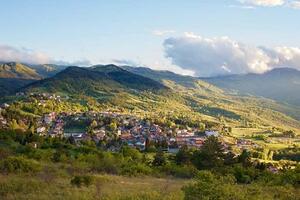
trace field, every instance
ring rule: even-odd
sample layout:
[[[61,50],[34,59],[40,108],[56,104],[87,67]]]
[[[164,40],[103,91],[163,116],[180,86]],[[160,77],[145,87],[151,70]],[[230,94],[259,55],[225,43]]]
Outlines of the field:
[[[183,193],[180,188],[188,181],[181,179],[173,179],[145,177],[128,177],[108,175],[94,175],[95,182],[90,187],[75,187],[70,184],[70,179],[68,176],[56,177],[47,177],[41,174],[36,176],[24,175],[9,175],[11,176],[0,175],[0,199],[6,200],[19,199],[17,200],[25,199],[38,200],[47,199],[62,199],[66,200],[89,199],[144,199],[172,199],[176,200],[183,199]]]
[[[253,141],[259,145],[267,148],[271,150],[278,150],[288,148],[292,146],[295,146],[300,147],[300,142],[298,137],[294,138],[278,137],[271,137],[271,134],[269,133],[267,128],[233,128],[232,131],[231,135],[237,138],[240,138],[249,139]],[[255,136],[265,136],[266,139],[263,140],[258,138],[255,138]]]

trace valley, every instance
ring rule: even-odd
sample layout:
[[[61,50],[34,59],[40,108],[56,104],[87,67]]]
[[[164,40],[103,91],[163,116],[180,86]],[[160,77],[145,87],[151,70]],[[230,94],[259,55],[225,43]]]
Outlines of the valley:
[[[271,99],[249,95],[236,94],[194,77],[178,75],[171,72],[112,65],[97,65],[89,67],[66,67],[54,75],[47,75],[20,86],[12,92],[7,91],[1,99],[0,120],[0,155],[4,159],[0,164],[0,171],[10,174],[19,171],[20,175],[2,177],[0,193],[6,195],[7,199],[19,198],[24,189],[28,191],[26,198],[37,193],[25,188],[18,189],[18,184],[23,185],[22,181],[28,172],[35,174],[30,180],[37,188],[42,180],[53,180],[49,190],[37,189],[46,199],[55,192],[59,197],[61,192],[65,192],[67,198],[78,199],[84,198],[89,199],[95,194],[101,199],[180,199],[189,194],[189,187],[195,187],[199,182],[190,179],[199,176],[207,176],[206,171],[214,169],[220,172],[220,168],[225,167],[227,176],[234,176],[238,185],[224,183],[216,175],[213,179],[224,188],[241,189],[239,184],[251,183],[241,195],[248,196],[250,191],[257,185],[264,184],[262,180],[256,180],[256,176],[263,177],[265,173],[279,174],[278,179],[285,181],[283,173],[293,173],[298,167],[300,143],[300,132],[299,111],[295,105],[284,104]],[[266,193],[256,193],[259,198],[265,195],[272,199],[270,191],[278,186],[272,185]],[[156,187],[159,182],[164,182],[165,192]],[[291,191],[291,188],[277,189],[277,192]],[[138,190],[146,184],[148,188],[142,193]],[[7,186],[17,193],[11,196],[11,192],[6,191]],[[121,187],[120,182],[123,189],[111,191],[111,187]],[[217,154],[210,152],[209,148],[216,148]],[[58,179],[58,173],[63,175]],[[130,191],[128,195],[123,192]],[[59,191],[59,186],[64,188]],[[143,183],[139,182],[143,178]]]

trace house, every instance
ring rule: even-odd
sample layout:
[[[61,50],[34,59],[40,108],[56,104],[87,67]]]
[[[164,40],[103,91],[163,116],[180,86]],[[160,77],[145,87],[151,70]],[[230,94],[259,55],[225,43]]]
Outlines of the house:
[[[126,141],[126,140],[130,140],[134,138],[130,133],[122,133],[120,136],[121,140]]]
[[[104,140],[105,136],[106,138],[106,133],[104,129],[100,128],[102,129],[97,129],[93,131],[94,134],[93,139],[96,143],[97,142]]]
[[[207,130],[206,129],[205,134],[207,137],[212,136],[218,137],[219,135],[218,131],[215,131]]]
[[[179,147],[185,146],[192,147],[200,148],[203,144],[205,140],[205,138],[200,136],[177,136],[176,138],[176,142]]]
[[[46,124],[50,124],[51,122],[55,120],[56,116],[56,113],[55,112],[51,112],[51,113],[44,115],[44,121]]]
[[[5,109],[9,107],[10,105],[6,103],[5,103],[1,105],[1,108]]]
[[[44,132],[45,134],[46,128],[44,127],[38,127],[37,129],[37,133],[41,135],[43,135]]]
[[[134,144],[136,148],[137,148],[142,151],[145,150],[146,142],[144,141],[139,141]]]
[[[7,121],[4,117],[0,115],[0,127],[6,127],[8,123],[7,122]]]
[[[269,171],[273,173],[278,173],[279,171],[279,169],[274,166],[270,166],[266,169]]]

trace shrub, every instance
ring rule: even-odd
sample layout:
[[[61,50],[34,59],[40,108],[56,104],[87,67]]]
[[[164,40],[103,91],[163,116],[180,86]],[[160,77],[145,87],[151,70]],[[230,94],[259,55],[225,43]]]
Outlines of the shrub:
[[[0,162],[0,171],[3,172],[8,173],[27,172],[36,172],[40,170],[40,165],[36,162],[32,160],[26,159],[22,157],[8,157]]]
[[[81,176],[76,176],[71,179],[71,184],[74,186],[79,187],[84,186],[89,187],[93,182],[93,177],[88,175],[83,175]]]
[[[152,169],[148,166],[144,164],[138,163],[126,163],[122,168],[121,174],[126,175],[132,176],[143,175],[150,175],[152,171]]]
[[[198,172],[197,168],[196,168],[192,165],[180,165],[170,164],[166,164],[166,165],[159,168],[159,169],[161,173],[173,176],[180,178],[191,178],[195,177],[195,176]]]

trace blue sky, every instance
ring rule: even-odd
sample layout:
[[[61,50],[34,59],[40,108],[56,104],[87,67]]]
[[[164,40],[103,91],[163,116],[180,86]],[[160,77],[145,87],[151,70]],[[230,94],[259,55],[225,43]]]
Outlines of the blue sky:
[[[177,43],[172,43],[173,47],[171,54],[166,48],[166,40],[173,38],[175,42],[188,36],[187,32],[208,39],[220,38],[227,36],[230,40],[256,49],[262,46],[272,50],[276,47],[287,47],[300,48],[300,9],[287,3],[278,5],[261,5],[253,0],[240,1],[236,0],[123,0],[41,0],[10,0],[8,1],[0,1],[1,10],[0,15],[0,45],[17,49],[20,54],[24,51],[28,55],[40,52],[51,60],[73,62],[86,59],[92,63],[108,63],[118,60],[122,60],[159,69],[168,69],[183,73],[192,73],[200,75],[197,71],[197,64],[203,64],[203,62],[194,63],[191,68],[191,62],[179,62],[178,54],[184,52],[193,54],[197,57],[196,51],[190,52],[183,51]],[[226,59],[214,64],[218,67],[229,68],[227,64],[236,65]],[[249,69],[236,71],[240,73],[251,71],[249,62],[254,62],[251,55],[251,60],[245,63]],[[202,46],[201,40],[194,38],[194,43]],[[298,56],[291,66],[297,68]],[[263,69],[276,66],[268,61],[268,66]],[[264,0],[269,4],[279,0]],[[201,74],[206,75],[214,74],[214,69],[210,74]],[[219,65],[224,62],[226,67]],[[232,52],[226,55],[232,57]],[[219,69],[216,73],[223,73]],[[217,44],[224,42],[218,40]],[[280,62],[281,65],[288,62]],[[217,52],[210,52],[211,55]],[[206,60],[205,64],[210,65]]]

